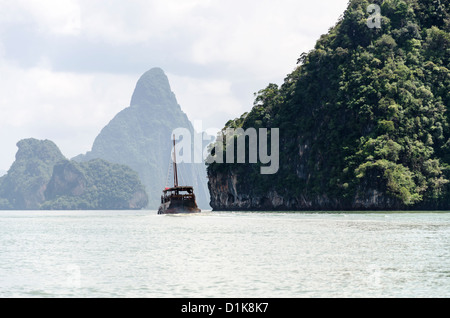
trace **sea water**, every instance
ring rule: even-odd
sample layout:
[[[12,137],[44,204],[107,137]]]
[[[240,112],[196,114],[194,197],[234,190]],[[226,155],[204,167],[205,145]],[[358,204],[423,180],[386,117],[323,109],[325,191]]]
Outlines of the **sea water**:
[[[450,297],[450,213],[293,213],[205,212],[194,215],[157,215],[156,211],[1,211],[0,219],[0,297],[151,297],[163,298],[210,297],[295,298],[318,297]]]

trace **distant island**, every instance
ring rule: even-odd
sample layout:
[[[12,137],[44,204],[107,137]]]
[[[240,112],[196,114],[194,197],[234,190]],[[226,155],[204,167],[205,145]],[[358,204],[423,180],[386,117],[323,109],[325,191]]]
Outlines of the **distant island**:
[[[121,209],[147,209],[156,210],[160,203],[160,197],[166,185],[168,169],[171,159],[172,133],[175,128],[184,128],[195,134],[192,124],[179,105],[163,70],[159,68],[153,68],[143,74],[138,81],[129,106],[125,108],[105,126],[95,140],[91,150],[70,160],[64,157],[56,145],[48,140],[25,139],[17,143],[18,149],[16,159],[6,175],[0,176],[0,209],[24,210],[45,209],[55,210],[100,209],[108,210]],[[190,164],[180,163],[180,172],[183,182],[195,187],[198,205],[203,209],[210,209],[209,202],[210,198],[207,183],[206,166],[201,163]]]
[[[142,209],[148,205],[148,197],[144,187],[141,183],[137,174],[127,166],[114,164],[98,159],[81,164],[66,159],[55,144],[48,140],[38,140],[30,138],[18,142],[18,150],[15,161],[6,175],[0,178],[0,209],[7,210],[33,210],[42,209],[55,210],[106,209],[110,210],[123,209]]]
[[[214,210],[375,210],[450,209],[450,68],[450,19],[448,1],[416,0],[394,1],[376,1],[352,0],[337,24],[318,40],[313,50],[299,56],[297,68],[285,78],[283,85],[271,84],[258,92],[253,109],[239,118],[229,121],[223,129],[280,128],[280,169],[276,175],[262,175],[258,165],[213,163],[208,166],[209,187],[211,194],[211,205]],[[377,5],[381,16],[374,15],[373,5]],[[380,26],[372,25],[377,18]]]
[[[202,132],[194,132],[193,126],[179,104],[174,93],[172,92],[168,78],[161,68],[155,67],[144,73],[138,80],[130,102],[130,106],[120,112],[104,127],[96,138],[90,151],[85,154],[72,158],[76,161],[83,162],[98,158],[114,163],[127,165],[139,174],[141,182],[145,185],[149,198],[149,208],[154,209],[159,208],[162,191],[167,185],[168,166],[171,162],[172,132],[178,128],[185,128],[192,134]],[[210,199],[207,181],[206,166],[202,163],[183,163],[178,166],[185,185],[192,185],[195,189],[198,203],[201,209],[210,209],[209,203]]]

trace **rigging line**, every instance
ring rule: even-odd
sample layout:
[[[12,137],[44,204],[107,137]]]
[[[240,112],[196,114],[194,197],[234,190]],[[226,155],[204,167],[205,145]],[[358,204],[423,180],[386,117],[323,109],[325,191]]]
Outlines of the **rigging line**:
[[[169,187],[169,181],[171,169],[172,164],[170,160],[168,166],[168,170],[166,180],[165,186],[166,188]]]
[[[173,164],[174,182],[174,186],[177,187],[179,186],[178,179],[177,158],[176,160],[176,146],[175,133],[173,136],[173,149],[172,153],[173,157],[172,162],[173,160]]]

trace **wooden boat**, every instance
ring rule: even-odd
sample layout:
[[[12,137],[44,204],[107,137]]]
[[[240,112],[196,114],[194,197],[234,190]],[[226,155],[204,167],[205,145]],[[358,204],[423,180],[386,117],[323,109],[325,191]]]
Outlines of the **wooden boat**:
[[[173,158],[174,182],[174,186],[171,188],[165,188],[161,197],[161,204],[158,210],[158,214],[176,214],[197,213],[201,212],[197,205],[193,187],[191,186],[179,186],[178,181],[178,177],[176,160],[175,143],[175,137],[174,135],[173,144],[174,149]]]

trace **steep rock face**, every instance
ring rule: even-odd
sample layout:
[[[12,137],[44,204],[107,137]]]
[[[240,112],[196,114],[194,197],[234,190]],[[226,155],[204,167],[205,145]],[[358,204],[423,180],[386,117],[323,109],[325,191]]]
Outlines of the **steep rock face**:
[[[159,68],[153,68],[141,76],[137,83],[129,106],[116,115],[102,130],[95,140],[91,151],[84,155],[77,156],[74,160],[83,161],[99,158],[115,163],[127,165],[137,172],[149,195],[149,208],[157,209],[160,202],[161,191],[172,183],[166,184],[169,164],[171,159],[172,141],[172,132],[177,128],[186,128],[194,135],[194,130],[188,118],[177,102],[175,95],[171,90],[169,81],[163,70]],[[185,185],[193,185],[196,193],[199,206],[204,209],[209,207],[209,195],[207,187],[206,169],[204,164],[196,164],[184,163],[179,165],[179,174]]]
[[[281,190],[270,190],[262,194],[254,191],[251,188],[239,186],[239,175],[217,173],[219,174],[209,175],[209,183],[211,198],[211,205],[214,210],[225,211],[311,211],[319,210],[321,211],[328,210],[336,211],[343,210],[385,210],[400,209],[404,208],[399,201],[375,189],[366,188],[364,193],[360,193],[350,200],[342,198],[331,198],[326,194],[311,196],[300,194],[297,196],[291,194],[288,188]]]
[[[318,40],[313,50],[300,56],[296,69],[286,77],[283,85],[270,84],[257,94],[253,109],[239,118],[228,122],[225,128],[280,128],[280,169],[275,175],[265,176],[260,174],[258,168],[248,164],[211,164],[208,168],[209,187],[211,192],[211,204],[214,210],[341,210],[448,209],[450,205],[450,169],[450,125],[448,108],[450,104],[450,9],[447,2],[429,0],[385,1],[352,0],[337,24]],[[370,4],[379,4],[382,16],[380,28],[370,28],[368,8]]]
[[[54,166],[52,177],[47,186],[45,194],[47,200],[53,200],[60,196],[81,196],[86,192],[87,188],[87,180],[83,172],[80,167],[73,162],[67,160],[59,163]]]
[[[100,209],[104,210],[143,209],[148,203],[148,198],[144,188],[139,179],[138,175],[128,167],[123,165],[113,164],[100,159],[96,159],[85,163],[79,163],[72,161],[65,160],[55,165],[52,177],[45,192],[46,201],[41,208],[48,209]]]
[[[3,198],[0,203],[0,208],[4,208],[20,210],[29,210],[38,209],[40,205],[45,201],[45,197],[44,193],[46,189],[48,181],[50,180],[54,165],[59,161],[65,159],[56,145],[52,142],[48,140],[25,139],[17,142],[18,151],[16,154],[16,159],[6,175],[0,179],[0,198]]]

